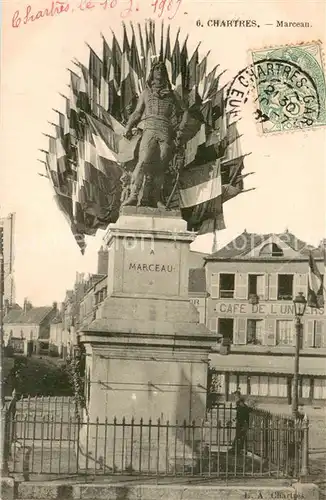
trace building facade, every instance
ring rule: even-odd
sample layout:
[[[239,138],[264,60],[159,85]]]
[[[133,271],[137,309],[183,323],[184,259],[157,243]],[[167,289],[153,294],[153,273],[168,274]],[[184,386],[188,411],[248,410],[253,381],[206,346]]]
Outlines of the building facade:
[[[97,282],[101,281],[106,277],[108,265],[108,251],[102,247],[98,251],[97,274],[92,274],[76,273],[76,279],[73,289],[66,291],[66,295],[61,305],[60,313],[52,321],[50,333],[50,346],[51,352],[55,355],[57,354],[64,357],[71,352],[71,350],[77,341],[77,332],[80,322],[84,316],[84,312],[85,306],[81,312],[81,304],[84,304],[84,296],[89,297],[88,291],[92,289]],[[94,301],[101,301],[101,297],[98,295],[94,297]],[[91,299],[85,300],[93,300],[91,295]]]
[[[208,293],[206,317],[206,324],[214,336],[222,335],[224,341],[216,346],[215,351],[211,356],[211,366],[216,375],[218,388],[218,396],[227,399],[238,387],[244,395],[279,401],[283,400],[291,401],[291,387],[293,378],[295,335],[294,308],[293,299],[301,291],[307,298],[308,284],[308,259],[310,250],[322,275],[324,274],[323,248],[315,249],[298,239],[291,233],[260,235],[245,232],[225,247],[207,258],[205,266]],[[302,401],[312,402],[326,400],[326,319],[324,310],[307,307],[302,323],[300,362],[299,395]]]
[[[190,301],[196,308],[199,314],[199,322],[205,324],[206,322],[207,300],[208,296],[206,284],[206,276],[205,267],[200,267],[202,268],[189,269],[189,275],[188,288]]]
[[[0,218],[0,226],[3,230],[3,242],[4,264],[4,302],[11,306],[15,301],[15,293],[14,270],[14,243],[15,221],[15,214],[12,213],[5,217]]]
[[[23,309],[14,308],[8,311],[4,318],[4,343],[13,347],[14,351],[28,354],[44,352],[48,352],[50,333],[50,327],[53,319],[57,314],[57,302],[51,306],[37,307],[33,307],[32,304],[25,300]]]

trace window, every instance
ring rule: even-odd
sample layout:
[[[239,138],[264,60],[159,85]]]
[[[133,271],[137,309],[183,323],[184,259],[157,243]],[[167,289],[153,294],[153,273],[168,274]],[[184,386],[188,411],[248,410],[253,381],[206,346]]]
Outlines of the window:
[[[279,274],[278,277],[278,300],[292,300],[293,298],[293,275],[289,274]]]
[[[230,344],[234,343],[233,342],[233,340],[234,320],[230,318],[218,318],[218,333],[222,335],[224,339],[229,340]]]
[[[291,320],[277,320],[277,336],[276,341],[277,345],[287,345],[292,346],[293,344],[293,321]]]
[[[265,287],[265,275],[261,274],[249,274],[248,277],[248,298],[252,295],[257,295],[262,298],[264,297]]]
[[[263,320],[259,319],[248,319],[247,322],[247,344],[262,345],[263,343]]]
[[[260,256],[273,257],[279,257],[283,256],[283,252],[281,248],[277,245],[274,243],[269,243],[262,247],[262,248],[260,252]]]
[[[314,394],[313,392],[314,399],[326,399],[326,379],[324,378],[315,378],[314,381]]]
[[[233,274],[220,274],[220,280],[219,297],[222,298],[233,298],[234,296],[235,282],[235,275]]]

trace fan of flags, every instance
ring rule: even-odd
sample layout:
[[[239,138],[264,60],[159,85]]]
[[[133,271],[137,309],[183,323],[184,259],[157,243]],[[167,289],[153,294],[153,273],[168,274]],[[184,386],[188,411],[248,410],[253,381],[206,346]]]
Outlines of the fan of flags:
[[[140,93],[144,90],[152,65],[159,60],[164,62],[174,91],[179,97],[185,111],[181,125],[183,141],[167,174],[163,195],[167,208],[179,208],[190,229],[202,234],[224,228],[223,203],[245,191],[243,181],[243,173],[245,156],[242,152],[236,123],[231,123],[225,108],[226,87],[221,87],[218,65],[207,72],[209,51],[201,60],[199,56],[199,45],[190,56],[187,47],[188,37],[181,43],[179,29],[173,41],[169,25],[165,31],[163,22],[157,31],[154,21],[147,21],[144,26],[130,24],[129,31],[124,23],[122,45],[112,31],[110,44],[102,34],[103,51],[100,57],[90,46],[88,67],[76,59],[70,71],[69,96],[61,95],[65,102],[65,112],[56,110],[57,123],[53,123],[53,134],[48,135],[48,149],[43,151],[46,174],[52,185],[57,203],[68,221],[75,238],[83,254],[85,247],[85,235],[94,235],[99,228],[105,229],[109,223],[117,221],[119,215],[123,173],[133,170],[137,159],[137,144],[142,134],[136,134],[129,146],[122,136],[129,117],[136,105]]]

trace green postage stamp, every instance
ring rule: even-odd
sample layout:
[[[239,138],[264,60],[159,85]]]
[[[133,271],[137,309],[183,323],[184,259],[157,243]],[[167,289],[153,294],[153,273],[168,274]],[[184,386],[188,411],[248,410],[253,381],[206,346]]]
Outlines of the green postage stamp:
[[[259,50],[251,52],[255,74],[255,81],[257,104],[262,118],[260,122],[263,133],[269,133],[314,128],[326,125],[326,92],[325,77],[323,66],[321,45],[318,41],[306,45],[284,46]]]

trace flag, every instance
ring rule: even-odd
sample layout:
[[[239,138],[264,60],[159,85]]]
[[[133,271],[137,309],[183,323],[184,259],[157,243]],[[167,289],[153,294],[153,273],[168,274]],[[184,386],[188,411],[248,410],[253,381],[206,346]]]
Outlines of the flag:
[[[132,37],[130,51],[130,68],[131,76],[133,80],[133,84],[134,90],[137,95],[140,95],[144,87],[144,82],[142,78],[142,68],[139,56],[134,28],[132,24]]]
[[[196,86],[197,82],[197,71],[198,63],[199,59],[198,50],[200,43],[199,43],[192,56],[188,64],[188,86],[190,91]]]
[[[240,139],[241,136],[238,131],[236,122],[232,122],[227,128],[225,137],[221,139],[219,151],[221,156],[223,156],[223,162],[228,162],[242,156],[242,153]]]
[[[160,49],[159,60],[160,62],[164,62],[164,25],[162,20],[161,26],[161,30],[160,45]]]
[[[120,46],[113,32],[112,48],[111,59],[111,63],[109,67],[108,84],[108,106],[106,110],[117,119],[121,119],[121,108],[120,110],[121,100],[118,94],[121,78],[121,60],[122,54]]]
[[[112,32],[113,36],[112,45],[112,56],[113,72],[113,76],[116,88],[117,91],[119,87],[121,80],[121,66],[122,52],[119,44],[116,38],[114,33]]]
[[[145,86],[146,68],[146,53],[144,43],[143,36],[140,24],[138,22],[138,28],[140,44],[140,62],[143,76],[142,80],[143,84],[143,88]]]
[[[146,46],[146,72],[145,77],[146,81],[148,80],[154,60],[155,54],[153,44],[151,29],[151,23],[148,28],[147,22],[145,25]]]
[[[57,205],[62,214],[63,214],[69,225],[76,241],[81,250],[82,253],[84,253],[86,246],[84,233],[80,231],[84,229],[84,219],[80,205],[78,209],[75,209],[73,201],[73,190],[75,189],[76,183],[67,178],[64,183],[62,176],[58,174],[58,168],[56,144],[55,138],[49,137],[49,150],[46,155],[46,167],[50,181],[55,193],[54,198]]]
[[[79,89],[77,101],[77,107],[84,112],[88,113],[91,111],[90,92],[90,81],[89,72],[87,68],[83,64],[78,62],[78,64],[81,70],[81,73]]]
[[[167,33],[166,38],[166,42],[164,60],[170,82],[172,83],[172,57],[171,50],[170,31],[170,25],[168,25]]]
[[[207,64],[207,59],[210,52],[210,50],[206,55],[201,61],[199,65],[197,67],[196,81],[198,88],[198,92],[201,97],[203,97],[205,85],[205,80]]]
[[[213,127],[219,134],[220,140],[223,140],[227,133],[228,117],[225,111],[225,102],[224,87],[218,90],[211,98],[212,104],[212,119]]]
[[[308,298],[307,303],[309,307],[319,309],[324,307],[323,277],[318,268],[314,259],[311,250],[309,253],[309,260],[308,283]]]
[[[202,165],[197,165],[183,171],[180,175],[180,187],[179,191],[180,201],[180,206],[183,218],[187,221],[189,230],[199,231],[200,235],[209,232],[215,229],[225,229],[222,206],[222,187],[220,163],[219,160]]]
[[[208,97],[208,95],[214,93],[218,88],[219,78],[215,78],[216,71],[219,65],[218,63],[210,72],[207,76],[205,76],[204,82],[203,99],[209,98]],[[214,87],[216,84],[216,89],[212,88],[214,84]]]
[[[120,92],[121,100],[121,111],[124,118],[127,122],[127,120],[132,111],[131,106],[132,108],[133,101],[135,97],[135,92],[133,82],[131,75],[130,63],[129,61],[130,47],[125,26],[124,26],[123,51],[121,61],[121,77]]]
[[[181,67],[180,52],[180,48],[179,39],[180,27],[177,33],[175,43],[172,54],[172,84],[176,86],[177,79],[179,78],[179,74],[181,78]],[[180,84],[182,83],[181,81]]]
[[[55,152],[57,159],[57,170],[64,180],[67,174],[71,171],[68,161],[68,157],[67,152],[64,147],[64,138],[63,129],[59,126],[54,127],[56,128],[55,147]]]
[[[186,144],[185,153],[185,166],[189,164],[194,161],[197,153],[198,148],[200,145],[205,143],[206,139],[206,128],[204,123],[202,123],[198,131],[194,137],[189,140]]]
[[[123,170],[117,163],[117,152],[118,148],[117,139],[117,135],[108,127],[92,116],[87,115],[88,126],[89,125],[87,138],[85,142],[85,178],[89,184],[93,187],[92,197],[91,201],[93,205],[94,213],[102,224],[107,224],[116,221],[119,215],[121,188],[120,180]]]
[[[153,62],[157,62],[158,58],[158,55],[156,51],[155,29],[155,25],[154,21],[150,20],[149,21],[149,42],[151,46],[152,50],[153,58]]]
[[[109,104],[109,79],[110,69],[112,62],[112,52],[105,38],[103,36],[103,63],[101,83],[100,100],[100,105],[106,110],[108,110]]]
[[[101,60],[95,52],[90,48],[89,67],[89,83],[90,87],[89,91],[91,99],[91,107],[94,114],[98,116],[98,106],[100,103],[100,95],[102,75],[103,68],[103,64]]]
[[[70,103],[69,99],[65,96],[63,96],[65,100],[65,113],[62,113],[57,110],[53,110],[58,114],[59,120],[59,129],[56,136],[61,137],[62,141],[62,145],[64,149],[67,156],[67,159],[72,160],[72,143],[70,135],[70,116],[71,112]]]
[[[235,187],[241,181],[242,171],[244,167],[244,157],[247,155],[243,155],[227,162],[221,161],[222,168],[222,172],[223,184],[230,184]]]
[[[208,101],[202,102],[201,108],[201,112],[203,116],[205,122],[208,126],[210,128],[214,127],[213,126],[213,118],[212,101],[210,100],[206,100]]]
[[[70,98],[69,100],[70,104],[69,123],[70,135],[75,138],[79,137],[78,136],[78,109],[77,105],[79,93],[81,78],[76,74],[70,70]]]
[[[188,36],[184,42],[179,56],[179,60],[178,71],[176,72],[175,85],[175,92],[179,95],[181,99],[185,99],[185,91],[188,87],[188,66],[187,62],[188,57],[187,50],[187,42]]]

